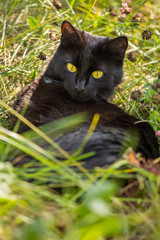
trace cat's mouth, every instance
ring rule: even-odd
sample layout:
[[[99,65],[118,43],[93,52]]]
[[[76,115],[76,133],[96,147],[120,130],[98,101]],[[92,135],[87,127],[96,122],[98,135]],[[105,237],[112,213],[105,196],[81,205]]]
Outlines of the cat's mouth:
[[[91,99],[91,96],[90,96],[83,92],[77,93],[79,92],[73,92],[68,94],[72,95],[70,96],[73,98],[77,100],[82,102],[87,101]]]

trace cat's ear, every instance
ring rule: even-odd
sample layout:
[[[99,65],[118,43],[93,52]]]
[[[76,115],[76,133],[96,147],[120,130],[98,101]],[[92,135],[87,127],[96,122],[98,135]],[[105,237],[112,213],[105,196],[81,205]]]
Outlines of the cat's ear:
[[[61,43],[66,45],[67,44],[72,43],[76,43],[82,41],[81,36],[81,31],[75,28],[69,21],[65,20],[64,20],[61,27],[61,31],[62,35],[61,38]]]
[[[119,36],[121,37],[118,37],[110,41],[107,45],[108,48],[113,50],[114,51],[118,52],[119,53],[124,57],[125,52],[128,46],[128,41],[127,37],[123,36]]]
[[[75,27],[68,21],[66,20],[64,20],[61,26],[62,37],[68,37],[68,35],[76,34],[77,35]]]

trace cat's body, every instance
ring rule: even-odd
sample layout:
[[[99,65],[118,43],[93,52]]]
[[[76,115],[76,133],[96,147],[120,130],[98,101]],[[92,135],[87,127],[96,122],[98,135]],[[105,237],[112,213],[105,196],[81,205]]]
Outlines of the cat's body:
[[[113,92],[115,87],[122,81],[122,70],[125,51],[127,47],[127,40],[124,36],[112,40],[104,37],[97,37],[88,33],[78,30],[72,26],[69,22],[65,21],[62,25],[62,36],[61,43],[57,51],[51,60],[45,73],[28,86],[18,95],[18,99],[15,103],[15,107],[19,113],[27,101],[30,100],[30,103],[25,115],[27,119],[37,126],[70,115],[81,112],[89,112],[90,119],[78,129],[58,139],[57,142],[67,151],[71,153],[75,151],[83,140],[90,124],[92,118],[95,113],[100,113],[100,121],[88,144],[84,147],[84,152],[96,151],[96,155],[86,160],[85,167],[90,168],[97,166],[107,166],[116,161],[122,148],[122,144],[125,145],[125,149],[132,144],[132,135],[130,135],[130,141],[124,139],[131,129],[132,133],[136,133],[139,139],[136,151],[141,153],[147,158],[154,158],[158,157],[158,144],[152,128],[149,124],[140,122],[135,118],[125,113],[117,106],[108,102],[107,100]],[[24,132],[28,128],[22,123],[18,132]]]

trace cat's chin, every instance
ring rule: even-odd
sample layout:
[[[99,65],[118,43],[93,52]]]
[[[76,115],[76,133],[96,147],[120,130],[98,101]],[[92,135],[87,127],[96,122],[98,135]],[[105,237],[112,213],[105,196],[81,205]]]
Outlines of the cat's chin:
[[[82,102],[90,101],[92,98],[91,96],[85,94],[81,94],[69,93],[70,96],[75,100]]]

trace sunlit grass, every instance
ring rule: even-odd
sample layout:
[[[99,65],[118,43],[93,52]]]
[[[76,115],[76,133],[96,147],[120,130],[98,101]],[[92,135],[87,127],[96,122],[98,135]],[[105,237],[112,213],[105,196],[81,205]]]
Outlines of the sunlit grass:
[[[33,131],[20,135],[16,133],[19,123],[15,127],[14,132],[7,130],[10,124],[8,119],[10,108],[18,91],[38,76],[43,73],[50,58],[56,50],[60,40],[60,27],[63,20],[67,19],[80,29],[88,31],[93,34],[114,37],[121,35],[127,35],[129,42],[129,47],[125,58],[123,83],[119,86],[111,100],[120,106],[126,111],[139,117],[141,121],[149,121],[156,132],[160,127],[160,122],[158,93],[159,89],[153,89],[152,84],[159,81],[160,65],[159,55],[160,51],[160,2],[150,0],[146,1],[140,0],[131,2],[132,11],[123,21],[119,20],[122,3],[118,0],[111,2],[103,0],[97,1],[68,0],[61,1],[63,8],[58,10],[54,6],[51,0],[9,0],[0,2],[0,116],[0,208],[0,239],[5,240],[43,240],[58,239],[72,240],[104,240],[108,239],[127,240],[137,239],[154,240],[160,238],[159,217],[159,188],[160,180],[159,176],[142,168],[130,166],[127,162],[125,155],[108,169],[102,168],[97,168],[91,173],[84,169],[78,160],[83,160],[90,155],[81,155],[81,148],[72,156],[55,144],[54,139],[69,130],[75,128],[86,119],[86,115],[76,115],[47,125],[40,128],[34,127],[22,117],[18,115],[18,118],[27,123]],[[13,167],[8,161],[14,156],[13,166],[23,158],[25,154],[29,154],[36,160],[24,164],[20,167]],[[93,121],[91,126],[81,147],[83,148],[91,135],[98,121],[98,115]],[[142,94],[141,100],[129,99],[133,90],[139,90]],[[147,40],[142,39],[142,32],[148,28],[152,34],[151,38]],[[136,13],[141,14],[143,21],[135,23],[131,20]],[[45,53],[47,59],[43,61],[38,57],[41,52]],[[123,183],[129,179],[133,179],[137,181],[130,181],[128,185],[124,187]],[[49,147],[44,150],[42,146],[47,143]],[[133,54],[133,61],[129,58],[129,54]]]

